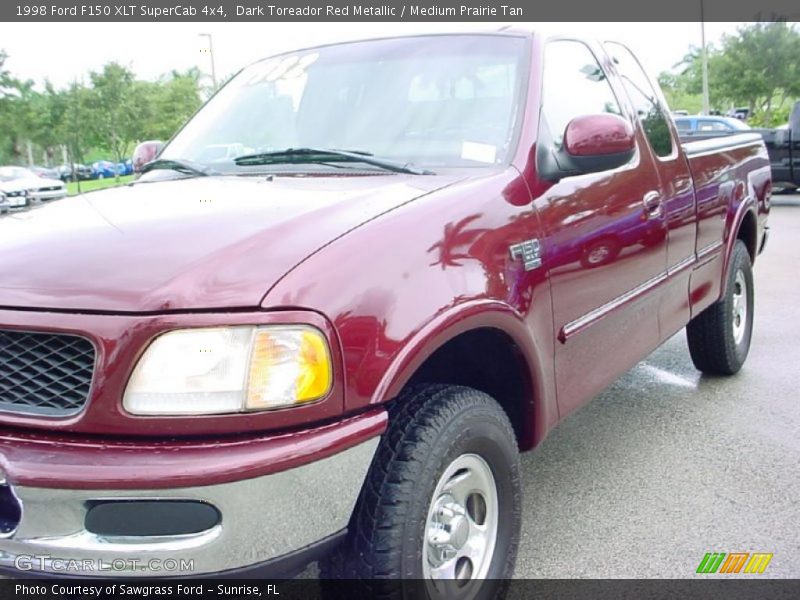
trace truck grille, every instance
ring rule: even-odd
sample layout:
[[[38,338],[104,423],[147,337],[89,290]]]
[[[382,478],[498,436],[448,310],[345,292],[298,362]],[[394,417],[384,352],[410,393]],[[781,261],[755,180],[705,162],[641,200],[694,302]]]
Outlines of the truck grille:
[[[72,414],[80,410],[88,399],[95,361],[95,351],[91,342],[84,338],[71,335],[0,330],[0,410],[16,412],[59,416]]]

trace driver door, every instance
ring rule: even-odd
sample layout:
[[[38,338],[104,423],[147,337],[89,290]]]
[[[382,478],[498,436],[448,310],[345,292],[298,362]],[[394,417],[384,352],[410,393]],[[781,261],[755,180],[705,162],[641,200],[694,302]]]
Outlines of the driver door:
[[[603,113],[614,113],[632,121],[636,132],[637,152],[629,163],[614,170],[562,178],[534,200],[544,228],[543,246],[549,259],[556,342],[554,362],[560,415],[569,413],[600,391],[654,348],[659,342],[659,284],[666,275],[667,242],[659,179],[649,148],[626,103],[618,101],[625,93],[612,87],[602,61],[608,61],[604,52],[573,40],[555,40],[547,44],[544,57],[544,75],[539,144],[550,138],[559,145],[568,122],[579,116]]]

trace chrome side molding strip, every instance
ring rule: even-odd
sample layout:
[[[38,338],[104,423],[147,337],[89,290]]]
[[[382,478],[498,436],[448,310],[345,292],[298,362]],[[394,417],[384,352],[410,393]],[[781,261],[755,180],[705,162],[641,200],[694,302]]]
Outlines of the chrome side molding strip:
[[[666,271],[625,293],[615,298],[603,305],[564,325],[558,335],[558,338],[561,343],[565,343],[570,337],[587,328],[621,306],[645,294],[668,279]]]

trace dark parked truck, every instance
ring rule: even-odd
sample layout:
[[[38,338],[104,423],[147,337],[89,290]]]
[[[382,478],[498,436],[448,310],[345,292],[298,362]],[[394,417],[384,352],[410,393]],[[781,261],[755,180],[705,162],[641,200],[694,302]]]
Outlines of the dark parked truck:
[[[788,125],[773,129],[763,129],[759,130],[763,137],[769,154],[772,170],[772,176],[775,188],[781,190],[793,190],[800,187],[800,102],[796,102],[793,107]]]
[[[148,576],[281,571],[318,557],[325,577],[425,579],[431,590],[472,593],[512,575],[520,537],[521,499],[518,453],[539,445],[550,429],[684,327],[694,364],[705,373],[734,374],[747,358],[753,322],[753,263],[765,244],[771,169],[761,136],[747,134],[681,145],[661,94],[624,46],[509,31],[495,34],[426,36],[340,44],[293,52],[255,63],[238,74],[169,142],[134,185],[77,196],[0,222],[0,466],[2,470],[0,562],[25,573]]]

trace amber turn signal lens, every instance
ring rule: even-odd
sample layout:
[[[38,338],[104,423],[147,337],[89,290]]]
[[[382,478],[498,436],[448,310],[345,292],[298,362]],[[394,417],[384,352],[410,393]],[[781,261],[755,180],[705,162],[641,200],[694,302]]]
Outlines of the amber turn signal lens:
[[[322,398],[330,391],[332,384],[332,369],[327,343],[322,333],[313,328],[300,326],[267,328],[256,330],[253,342],[249,368],[245,409],[250,410],[260,410],[292,406],[315,401]]]

